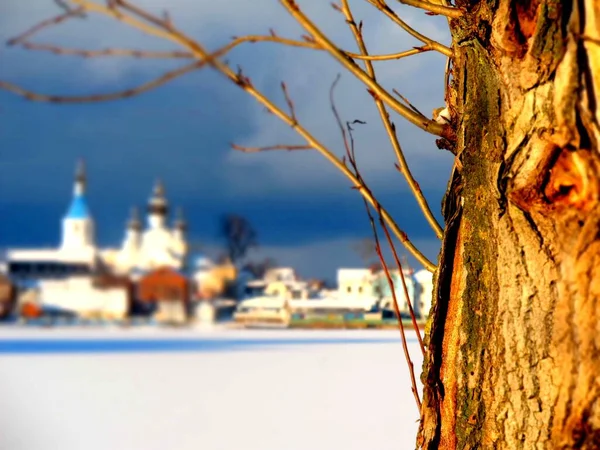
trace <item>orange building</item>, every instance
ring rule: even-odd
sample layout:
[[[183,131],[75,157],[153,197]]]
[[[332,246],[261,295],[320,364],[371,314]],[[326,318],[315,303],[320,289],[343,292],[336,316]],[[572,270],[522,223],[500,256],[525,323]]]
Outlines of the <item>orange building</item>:
[[[161,267],[147,274],[140,279],[137,286],[137,299],[143,302],[147,302],[156,303],[158,308],[155,316],[157,320],[164,322],[177,323],[181,323],[187,321],[190,295],[190,284],[187,278],[175,270],[168,267]]]

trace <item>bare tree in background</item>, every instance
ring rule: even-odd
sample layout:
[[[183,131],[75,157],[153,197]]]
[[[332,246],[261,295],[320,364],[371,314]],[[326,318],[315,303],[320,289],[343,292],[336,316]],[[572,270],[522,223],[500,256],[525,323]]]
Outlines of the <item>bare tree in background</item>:
[[[81,97],[62,97],[32,92],[8,81],[0,81],[1,87],[32,100],[68,103],[99,101],[129,97],[152,89],[186,73],[210,66],[254,98],[282,122],[296,131],[301,142],[257,148],[233,147],[244,152],[275,150],[316,150],[341,171],[374,212],[390,244],[395,237],[428,270],[435,272],[435,299],[425,342],[424,389],[422,406],[413,382],[413,391],[422,411],[418,446],[430,449],[461,449],[600,448],[600,207],[599,144],[600,134],[600,2],[594,0],[464,0],[447,1],[399,0],[405,4],[447,17],[452,39],[451,46],[436,42],[406,24],[384,0],[365,0],[391,21],[422,42],[422,46],[387,55],[370,55],[362,35],[362,22],[354,20],[348,0],[333,4],[356,37],[357,51],[339,48],[303,11],[300,1],[280,0],[282,5],[307,33],[300,39],[282,37],[273,32],[265,35],[239,37],[216,51],[208,51],[201,43],[177,28],[168,16],[156,15],[124,0],[109,1],[66,0],[67,12],[32,28],[9,42],[33,50],[91,57],[123,56],[188,59],[188,64],[149,83],[122,92]],[[287,108],[281,108],[259,91],[241,69],[231,69],[222,58],[229,50],[246,42],[270,42],[328,52],[345,70],[365,85],[378,109],[397,162],[398,171],[406,178],[423,214],[443,244],[437,265],[427,259],[379,202],[347,157],[339,157],[314,137],[297,119],[291,93],[281,84]],[[176,45],[174,52],[150,52],[127,49],[92,50],[51,46],[31,39],[40,30],[83,15],[104,15]],[[372,60],[400,64],[399,59],[433,51],[448,59],[446,106],[429,118],[394,91],[379,84]],[[406,163],[393,120],[399,116],[438,138],[438,145],[456,155],[443,206],[444,228],[437,223]]]
[[[377,255],[376,244],[373,238],[365,238],[360,240],[352,245],[353,250],[355,251],[362,261],[367,268],[374,264],[377,260]]]
[[[231,263],[236,264],[242,260],[250,249],[258,247],[257,233],[247,218],[234,214],[227,214],[221,218],[221,232],[226,244],[226,253]]]

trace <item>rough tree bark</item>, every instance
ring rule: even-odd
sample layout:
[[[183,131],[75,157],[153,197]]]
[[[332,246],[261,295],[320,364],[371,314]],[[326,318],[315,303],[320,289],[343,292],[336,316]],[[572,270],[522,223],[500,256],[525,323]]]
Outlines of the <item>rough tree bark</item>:
[[[444,213],[447,225],[437,277],[436,297],[423,376],[425,390],[418,444],[429,449],[459,449],[600,448],[600,202],[600,159],[598,143],[600,138],[600,2],[596,0],[462,0],[456,5],[468,11],[463,17],[451,21],[454,52],[454,80],[447,97],[457,135],[455,170],[445,198]]]

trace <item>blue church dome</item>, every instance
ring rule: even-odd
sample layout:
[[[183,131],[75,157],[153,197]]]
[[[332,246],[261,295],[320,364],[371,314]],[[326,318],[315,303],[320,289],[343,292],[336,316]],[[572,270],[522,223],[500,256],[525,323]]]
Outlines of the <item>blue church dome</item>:
[[[89,211],[85,197],[81,195],[74,196],[67,213],[66,218],[71,219],[86,219],[90,217]]]

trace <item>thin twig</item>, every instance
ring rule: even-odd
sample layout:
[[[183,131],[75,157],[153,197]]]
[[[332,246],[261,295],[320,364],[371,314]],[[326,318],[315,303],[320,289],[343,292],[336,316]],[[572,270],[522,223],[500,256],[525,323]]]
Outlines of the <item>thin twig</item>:
[[[409,100],[394,88],[393,91],[396,95],[402,99],[411,109],[420,114],[422,114],[420,110],[413,105]]]
[[[431,12],[437,14],[445,16],[451,18],[457,18],[462,17],[463,13],[459,8],[452,7],[436,4],[421,0],[398,0],[400,3],[411,6]]]
[[[416,331],[417,337],[420,347],[421,351],[424,356],[425,353],[425,349],[424,345],[418,325],[416,321],[416,317],[413,308],[412,303],[410,299],[402,265],[398,256],[396,249],[389,231],[385,222],[381,220],[381,216],[379,216],[381,226],[384,231],[387,240],[390,247],[400,275],[403,288],[404,294],[408,301],[407,302],[412,323]]]
[[[66,12],[75,12],[76,10],[71,7],[65,0],[54,0],[55,4]],[[83,12],[77,12],[76,14],[81,17],[85,17],[85,13]]]
[[[423,355],[425,350],[410,299],[401,264],[396,251],[395,246],[385,223],[381,220],[381,216],[378,211],[379,218],[400,273],[401,278],[405,295],[408,300],[410,314]],[[360,50],[363,54],[367,54],[367,49],[362,35],[361,28],[356,25],[349,4],[348,0],[342,0],[342,11],[350,28],[354,35]],[[380,114],[384,125],[389,126],[389,119],[384,105],[378,102],[378,107],[380,107]],[[398,144],[399,153],[403,156],[398,161],[404,161],[403,153],[400,147],[395,133],[392,133],[391,141]],[[375,73],[371,63],[365,62],[368,73],[375,79]],[[431,214],[426,201],[421,193],[421,200],[425,203],[426,209],[425,214]],[[418,191],[414,192],[419,201],[420,188]],[[366,204],[370,220],[372,221],[372,217]],[[409,170],[407,178],[412,177]],[[352,133],[349,129],[350,136],[352,140]],[[391,285],[392,291],[395,287]],[[399,309],[396,303],[397,311]],[[376,243],[378,239],[376,235]],[[396,302],[395,294],[394,301]]]
[[[341,77],[338,73],[330,89],[330,104],[332,111],[341,133],[346,154],[344,161],[347,161],[350,165],[354,175],[363,190],[369,193],[374,200],[373,206],[379,211],[382,208],[380,204],[372,194],[363,177],[357,165],[355,151],[352,129],[349,123],[346,124],[348,133],[346,135],[346,129],[343,128],[342,120],[336,107],[333,94],[338,83]],[[407,240],[409,245],[405,244],[412,253],[411,247],[416,249],[406,236],[405,232],[402,232],[404,236]],[[363,197],[367,211],[369,214],[369,205]],[[364,121],[356,120],[352,123],[359,123],[364,124]]]
[[[180,51],[154,51],[130,49],[111,48],[98,50],[88,50],[62,47],[48,44],[36,43],[26,41],[21,43],[22,47],[29,50],[45,51],[60,55],[80,56],[86,58],[109,56],[144,58],[153,59],[151,58],[176,59],[189,59],[194,58],[192,53]]]
[[[408,348],[405,330],[403,324],[397,299],[394,283],[389,271],[387,264],[383,255],[374,219],[371,213],[369,206],[365,204],[370,223],[372,228],[375,240],[377,254],[379,258],[386,277],[391,290],[393,302],[394,310],[397,317],[403,350],[408,365],[411,382],[411,390],[413,394],[419,410],[421,410],[421,400],[418,392],[414,367]],[[411,299],[407,297],[409,304]]]
[[[128,98],[156,88],[180,76],[198,69],[205,65],[205,61],[196,61],[193,63],[169,72],[151,81],[130,89],[104,94],[96,94],[80,96],[63,96],[40,94],[23,88],[7,81],[0,80],[0,89],[4,89],[21,96],[27,99],[41,102],[60,103],[80,103],[101,102]]]
[[[287,46],[305,48],[316,50],[325,50],[311,36],[303,36],[303,40],[297,40],[281,37],[273,32],[269,35],[249,35],[233,38],[236,43],[246,42],[250,43],[263,42],[270,42],[279,43]],[[405,51],[395,53],[378,55],[363,55],[345,50],[341,50],[345,55],[353,59],[380,61],[395,60],[410,56],[427,52],[434,50],[432,46],[427,44],[420,47],[416,47]]]
[[[164,27],[166,29],[170,29],[171,23],[168,17],[158,18],[144,10],[129,2],[125,0],[114,0],[114,2],[117,6],[122,7],[127,10],[136,15],[144,20],[149,22],[160,27]]]
[[[56,25],[80,14],[86,9],[81,7],[77,9],[48,20],[43,21],[26,32],[8,41],[8,45],[20,44],[25,48],[30,50],[47,51],[55,54],[66,55],[73,55],[85,57],[114,56],[127,56],[143,58],[192,58],[188,52],[158,52],[138,50],[120,49],[86,50],[69,48],[46,44],[30,42],[26,40],[46,27]],[[232,48],[242,43],[271,42],[293,47],[307,48],[317,50],[325,50],[309,37],[305,36],[304,40],[298,40],[283,38],[272,32],[272,35],[250,35],[239,37],[234,37],[233,41],[229,44]],[[391,54],[373,55],[362,55],[347,51],[343,51],[349,58],[379,61],[395,60],[433,50],[431,46],[425,45],[408,50]],[[145,18],[151,17],[141,9],[127,2],[115,2],[115,4],[126,8]],[[153,19],[152,23],[156,24],[160,22]],[[172,23],[167,26],[172,27]]]
[[[395,287],[383,255],[375,223],[367,201],[363,198],[364,205],[373,231],[376,252],[380,260],[390,288],[392,295],[394,307],[396,314],[404,352],[408,367],[411,379],[411,390],[414,396],[419,410],[421,409],[421,402],[418,393],[414,371],[414,365],[411,359],[407,344],[405,332],[396,295]],[[363,185],[365,189],[368,189],[360,172],[355,158],[353,134],[349,123],[347,123],[348,134],[350,139],[350,145],[348,145],[348,140],[341,124],[341,120],[333,101],[333,91],[339,79],[339,75],[335,81],[330,90],[332,109],[341,128],[349,163],[353,169],[355,175]],[[419,330],[411,306],[410,309],[414,325],[419,337],[419,341],[421,342]],[[405,285],[405,294],[409,304],[410,298],[408,292]],[[395,252],[393,241],[389,241],[393,251]],[[378,213],[380,212],[380,207],[376,206]],[[381,213],[379,214],[380,221],[382,219]],[[424,355],[424,347],[421,345]],[[405,284],[404,278],[402,278],[403,283]],[[347,0],[342,0],[344,4]]]
[[[67,20],[71,19],[75,17],[80,17],[85,10],[82,6],[73,10],[69,10],[66,12],[57,16],[44,20],[40,22],[24,32],[17,36],[8,40],[6,45],[16,45],[22,42],[35,34],[48,27],[54,26],[59,24]]]
[[[335,79],[330,88],[329,94],[330,98],[330,107],[340,131],[342,138],[346,154],[350,161],[350,162],[354,163],[354,150],[353,146],[351,147],[349,142],[340,116],[335,105],[334,98],[334,92],[338,82],[341,78],[341,74],[338,74]],[[362,177],[360,175],[358,171],[355,166],[355,174],[358,179],[362,181]]]
[[[600,45],[600,39],[591,37],[589,36],[582,35],[581,37],[580,35],[581,40],[585,41],[583,42],[588,42],[592,43],[596,45]]]
[[[246,153],[254,153],[263,151],[280,150],[294,151],[297,150],[313,150],[314,148],[308,145],[277,145],[261,147],[248,147],[237,145],[232,143],[230,144],[233,149]]]
[[[282,44],[289,47],[296,47],[314,49],[319,50],[323,50],[316,42],[306,39],[302,40],[298,40],[287,38],[283,38],[276,34],[271,30],[271,35],[247,35],[238,37],[237,35],[233,37],[234,41],[247,42],[251,43],[262,42],[273,42]]]
[[[317,43],[325,49],[340,63],[351,73],[361,81],[376,95],[391,108],[399,114],[423,130],[438,136],[444,136],[446,127],[424,116],[417,114],[409,108],[399,102],[387,91],[349,58],[328,38],[323,33],[300,9],[293,0],[279,0],[288,11],[305,30],[310,33]]]
[[[354,161],[356,160],[355,153],[355,147],[354,143],[353,132],[352,134],[353,129],[350,122],[346,122],[346,128],[348,131],[348,133],[350,141],[351,152],[352,160]],[[353,124],[357,123],[362,124],[366,124],[366,122],[358,120],[355,120],[351,123]]]
[[[367,0],[367,2],[374,6],[404,30],[416,39],[426,44],[431,46],[432,49],[441,53],[450,58],[453,54],[452,50],[448,47],[420,33],[410,26],[395,13],[384,0]]]
[[[379,55],[363,55],[346,51],[343,52],[348,56],[354,59],[369,61],[378,61],[397,60],[406,57],[423,53],[428,52],[434,49],[425,45],[426,46],[416,47],[412,49],[396,53],[391,54]]]
[[[438,238],[443,237],[443,230],[433,214],[426,199],[411,172],[398,139],[394,125],[391,121],[385,105],[380,98],[373,96],[374,100],[398,161],[398,167],[405,178],[422,212]],[[354,36],[361,53],[369,54],[361,32],[358,28],[354,19],[347,0],[342,0],[342,11],[351,30]],[[369,61],[365,61],[365,67],[368,74],[374,79],[376,78],[374,67]]]
[[[293,101],[292,101],[286,86],[285,82],[281,82],[281,87],[287,104],[290,112],[290,116],[295,123],[297,123],[297,117],[296,119],[295,109]]]

